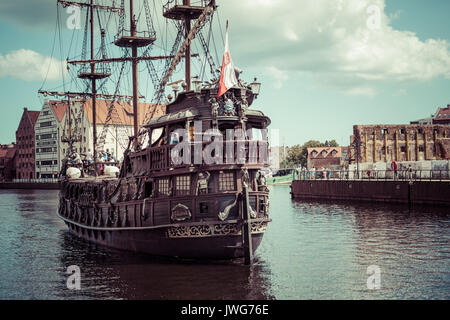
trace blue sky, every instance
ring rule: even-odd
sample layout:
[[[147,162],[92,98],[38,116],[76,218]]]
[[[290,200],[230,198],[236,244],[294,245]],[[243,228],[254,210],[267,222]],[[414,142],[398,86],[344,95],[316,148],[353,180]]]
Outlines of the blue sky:
[[[219,1],[221,22],[230,21],[230,49],[235,65],[244,70],[243,77],[250,82],[255,75],[262,83],[262,93],[253,107],[263,110],[272,120],[272,128],[280,130],[281,142],[288,145],[301,144],[309,139],[326,140],[335,139],[342,145],[348,144],[353,124],[404,123],[426,117],[435,112],[437,108],[450,104],[450,29],[447,15],[450,10],[450,0],[396,0],[235,0]],[[2,116],[0,120],[0,143],[8,143],[15,140],[15,132],[24,107],[39,111],[43,102],[36,93],[42,84],[52,52],[56,15],[55,0],[14,1],[0,0],[0,91],[2,98]],[[48,74],[45,88],[54,88],[61,84],[58,63]],[[141,76],[141,89],[146,96],[151,96],[151,85]],[[62,29],[63,48],[68,49],[72,33]],[[54,62],[65,59],[65,49],[62,58],[57,45],[53,53]],[[224,48],[221,43],[216,48],[221,56]],[[61,20],[68,16],[61,10]],[[82,31],[75,36],[82,40]]]

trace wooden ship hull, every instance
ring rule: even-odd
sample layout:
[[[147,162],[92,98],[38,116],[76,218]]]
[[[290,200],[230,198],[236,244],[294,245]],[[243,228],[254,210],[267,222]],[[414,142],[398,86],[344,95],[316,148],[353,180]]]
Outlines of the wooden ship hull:
[[[129,199],[130,184],[126,183],[126,187],[120,185],[119,179],[104,179],[88,181],[80,179],[64,182],[60,194],[59,216],[65,223],[71,233],[80,238],[98,244],[118,249],[160,256],[200,259],[216,259],[223,260],[244,257],[244,245],[243,228],[246,222],[242,218],[244,201],[240,194],[229,193],[190,197],[169,197],[165,200],[137,199]],[[249,192],[250,205],[253,216],[249,219],[251,234],[251,249],[253,254],[259,246],[270,221],[268,217],[268,192]],[[183,207],[187,222],[177,222],[174,216],[177,207]],[[133,190],[135,198],[140,198],[146,190]],[[228,215],[224,221],[218,219],[219,214],[228,210]],[[113,190],[109,196],[107,190]]]

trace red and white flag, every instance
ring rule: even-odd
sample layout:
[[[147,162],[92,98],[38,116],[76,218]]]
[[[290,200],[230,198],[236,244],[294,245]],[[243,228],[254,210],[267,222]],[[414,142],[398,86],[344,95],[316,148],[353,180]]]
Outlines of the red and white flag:
[[[227,24],[226,31],[225,46],[225,50],[223,58],[223,62],[221,71],[219,91],[218,92],[218,98],[225,93],[235,85],[238,84],[238,80],[237,80],[234,67],[232,62],[231,57],[229,50],[228,39],[228,21]]]

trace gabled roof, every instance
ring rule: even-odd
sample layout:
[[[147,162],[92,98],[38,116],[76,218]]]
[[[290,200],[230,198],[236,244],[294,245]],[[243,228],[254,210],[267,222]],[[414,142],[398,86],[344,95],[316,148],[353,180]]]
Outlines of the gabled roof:
[[[119,104],[117,101],[114,101],[114,109],[109,124],[119,124],[132,126],[134,122],[133,115],[133,108],[130,103],[124,101]],[[161,116],[165,114],[165,105],[160,105],[155,109],[156,105],[147,103],[138,103],[138,116],[139,126],[144,125],[144,118],[147,114],[151,115],[154,110],[153,117],[154,118]],[[96,100],[96,124],[105,124],[110,106],[112,101],[110,100]],[[92,105],[92,99],[87,99],[84,103],[83,108],[91,124],[93,122]]]
[[[450,107],[448,106],[445,108],[439,108],[434,117],[434,119],[435,121],[450,120]]]
[[[61,122],[66,112],[67,108],[67,103],[64,101],[49,101],[49,104],[53,111],[59,123],[60,122]]]
[[[312,153],[315,151],[317,152],[317,156],[313,158],[323,158],[322,153],[324,150],[326,153],[325,157],[340,158],[342,155],[342,149],[343,151],[344,147],[317,147],[315,148],[307,148],[308,153],[308,157],[312,157]],[[332,155],[333,151],[336,151],[336,155]]]
[[[40,113],[40,111],[28,111],[29,116],[33,126],[34,127],[36,123]]]

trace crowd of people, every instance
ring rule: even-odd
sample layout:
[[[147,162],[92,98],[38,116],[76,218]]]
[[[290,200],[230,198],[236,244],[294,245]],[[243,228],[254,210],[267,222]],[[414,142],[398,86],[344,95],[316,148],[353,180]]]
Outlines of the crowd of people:
[[[305,167],[296,169],[296,178],[303,180],[316,180],[345,179],[349,179],[349,170],[344,167],[338,170],[332,170],[326,167],[315,168],[317,167],[308,168]],[[376,179],[380,178],[384,179],[388,171],[392,172],[391,177],[395,180],[399,178],[399,166],[396,161],[392,161],[390,165],[390,170],[378,170],[377,164],[373,164],[371,169],[360,171],[353,171],[353,177],[355,178]],[[407,168],[402,170],[402,177],[408,179],[412,179],[414,174],[411,164],[409,164]]]
[[[93,154],[90,149],[84,154],[79,154],[76,150],[72,150],[67,160],[67,167],[75,167],[79,169],[84,173],[90,174],[90,172],[95,172],[94,159]],[[101,151],[97,152],[96,162],[97,164],[97,173],[102,175],[104,170],[105,164],[110,164],[117,165],[117,161],[113,150],[111,153],[108,148],[106,151]]]

